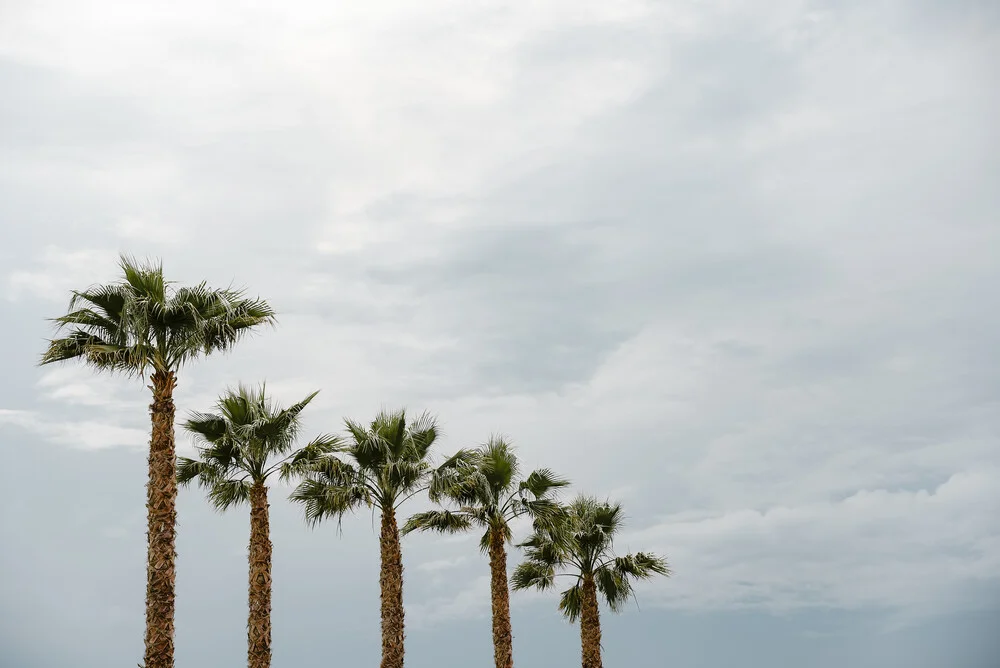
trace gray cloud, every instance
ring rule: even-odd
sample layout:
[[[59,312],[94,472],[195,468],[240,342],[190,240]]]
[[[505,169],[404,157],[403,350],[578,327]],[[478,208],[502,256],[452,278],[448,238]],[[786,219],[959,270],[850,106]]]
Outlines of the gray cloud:
[[[997,382],[990,363],[1000,327],[990,300],[998,279],[997,94],[992,82],[1000,18],[991,3],[781,1],[768,6],[569,2],[484,7],[442,0],[431,5],[263,6],[215,15],[200,3],[118,9],[94,24],[87,2],[24,6],[0,21],[0,225],[0,301],[6,382],[0,385],[4,551],[0,635],[3,657],[25,666],[128,663],[141,651],[143,438],[148,395],[141,383],[32,366],[69,289],[112,278],[117,250],[163,255],[171,278],[246,286],[276,304],[283,323],[224,356],[184,369],[178,393],[180,412],[207,407],[224,384],[265,379],[284,402],[320,387],[307,430],[337,429],[343,415],[365,418],[384,404],[434,410],[443,420],[442,454],[501,430],[513,437],[527,464],[557,467],[585,490],[624,499],[630,516],[626,545],[665,551],[678,570],[674,579],[641,590],[642,614],[606,620],[608,661],[642,666],[647,656],[725,665],[754,656],[764,665],[915,665],[935,657],[929,638],[974,662],[990,654],[980,630],[995,616]],[[342,540],[330,528],[307,532],[294,508],[275,501],[275,664],[326,665],[334,635],[339,655],[363,664],[377,655],[376,543],[367,515],[347,522]],[[188,659],[220,665],[242,659],[246,517],[213,515],[194,490],[182,498],[178,647]],[[405,543],[413,665],[463,665],[490,643],[481,580],[487,573],[473,543],[412,537]],[[520,664],[573,665],[576,638],[545,595],[514,597]],[[710,639],[734,637],[735,655]],[[462,640],[442,650],[442,633]]]

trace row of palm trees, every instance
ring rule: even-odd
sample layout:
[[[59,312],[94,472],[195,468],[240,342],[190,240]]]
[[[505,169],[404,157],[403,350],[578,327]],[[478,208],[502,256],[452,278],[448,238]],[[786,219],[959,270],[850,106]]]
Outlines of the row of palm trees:
[[[274,475],[297,484],[290,498],[303,506],[306,520],[313,525],[366,506],[380,512],[382,668],[402,668],[404,657],[403,571],[400,536],[414,531],[463,532],[476,528],[484,531],[479,546],[489,556],[495,665],[499,668],[513,667],[506,547],[513,542],[511,523],[520,516],[532,519],[533,533],[521,544],[526,558],[514,571],[510,583],[514,589],[552,589],[557,577],[568,577],[573,584],[562,592],[559,608],[572,621],[581,621],[582,668],[601,668],[599,597],[615,612],[633,595],[633,581],[670,573],[663,559],[647,552],[616,556],[612,542],[623,523],[621,506],[583,495],[564,505],[555,497],[569,483],[546,468],[521,476],[517,457],[507,442],[496,436],[477,449],[462,449],[434,468],[429,455],[438,433],[436,421],[426,413],[410,420],[404,410],[380,412],[369,424],[345,419],[345,435],[322,434],[298,449],[300,415],[317,393],[289,407],[280,407],[268,397],[265,386],[239,386],[223,392],[212,413],[192,413],[182,426],[196,438],[198,458],[175,458],[173,394],[179,369],[200,356],[228,350],[254,329],[277,323],[269,303],[231,288],[177,287],[164,280],[162,265],[121,257],[121,280],[74,292],[67,313],[54,320],[62,336],[50,341],[41,364],[80,358],[96,370],[149,379],[152,392],[147,513],[148,521],[145,668],[174,667],[174,601],[177,486],[197,481],[217,509],[250,505],[248,668],[267,668],[271,655],[271,546],[268,510],[268,480]],[[411,516],[400,529],[397,513],[404,502],[425,491],[438,508]]]

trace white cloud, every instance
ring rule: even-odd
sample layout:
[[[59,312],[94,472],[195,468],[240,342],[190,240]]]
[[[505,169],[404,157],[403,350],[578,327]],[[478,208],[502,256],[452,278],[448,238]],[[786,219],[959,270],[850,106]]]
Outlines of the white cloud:
[[[62,365],[48,368],[39,379],[36,384],[45,399],[73,406],[83,406],[121,412],[143,413],[150,399],[141,382],[106,373],[101,374],[81,363],[68,362]]]
[[[417,628],[434,625],[443,621],[452,619],[481,617],[489,613],[491,604],[490,589],[490,578],[487,574],[476,578],[452,596],[438,596],[421,603],[407,603],[406,608],[407,619]]]
[[[459,556],[452,558],[429,561],[418,564],[417,569],[422,571],[431,572],[447,571],[465,563],[468,559],[463,556]]]
[[[147,448],[149,437],[148,431],[90,420],[70,421],[56,421],[35,412],[4,409],[0,409],[0,424],[11,424],[36,433],[46,439],[58,444],[78,449],[95,450],[117,447]]]
[[[841,501],[772,508],[734,510],[702,516],[690,511],[667,516],[660,524],[624,535],[619,548],[650,549],[668,556],[675,574],[671,579],[643,586],[641,597],[666,606],[690,610],[762,608],[777,612],[806,608],[858,609],[867,607],[888,610],[915,619],[982,604],[970,595],[986,586],[1000,585],[1000,529],[994,520],[1000,507],[1000,469],[989,468],[955,474],[934,489],[912,491],[862,490]]]
[[[142,218],[130,217],[120,221],[116,227],[116,231],[121,237],[134,243],[148,244],[153,243],[168,246],[174,246],[188,238],[184,230],[175,222],[156,221]]]
[[[7,296],[9,300],[16,301],[27,295],[49,300],[68,302],[71,290],[80,289],[99,282],[98,277],[112,271],[116,265],[117,256],[113,251],[100,249],[80,250],[68,250],[55,246],[46,246],[37,261],[38,267],[31,270],[15,270],[7,275]]]

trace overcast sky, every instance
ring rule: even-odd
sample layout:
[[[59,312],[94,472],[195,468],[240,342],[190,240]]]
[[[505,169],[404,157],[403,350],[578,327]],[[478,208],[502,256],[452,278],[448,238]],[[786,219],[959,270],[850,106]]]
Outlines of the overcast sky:
[[[281,322],[225,356],[184,368],[177,391],[178,415],[208,408],[227,383],[264,381],[284,403],[322,389],[305,414],[307,435],[340,428],[343,416],[368,420],[381,406],[433,411],[444,427],[438,457],[502,431],[516,444],[526,467],[553,467],[585,491],[622,500],[630,520],[618,548],[652,550],[667,556],[676,575],[641,587],[638,606],[604,619],[606,665],[684,668],[991,668],[1000,655],[1000,380],[996,363],[1000,344],[1000,124],[1000,4],[990,0],[545,1],[307,2],[8,0],[0,4],[0,356],[0,664],[14,668],[131,666],[142,658],[148,390],[138,381],[93,375],[83,367],[34,367],[71,290],[115,279],[118,252],[163,258],[169,279],[242,285],[275,305]],[[368,514],[310,531],[279,488],[272,494],[274,667],[372,666],[378,657],[378,538]],[[247,509],[217,515],[194,488],[179,496],[177,665],[234,666],[245,661]],[[486,666],[491,658],[487,565],[473,537],[453,539],[406,538],[407,665],[412,668]],[[553,595],[514,594],[515,659],[521,668],[578,666],[579,632],[559,617]],[[182,433],[178,452],[194,452]]]

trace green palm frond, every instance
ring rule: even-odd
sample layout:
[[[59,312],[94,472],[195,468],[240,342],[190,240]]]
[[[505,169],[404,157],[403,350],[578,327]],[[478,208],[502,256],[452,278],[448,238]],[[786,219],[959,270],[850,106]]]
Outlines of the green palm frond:
[[[211,463],[203,461],[191,459],[186,457],[179,457],[177,461],[177,482],[181,485],[187,485],[197,478],[199,482],[202,486],[209,486],[221,477],[221,472],[220,467],[216,466]]]
[[[480,468],[481,472],[488,482],[493,497],[498,499],[503,493],[511,489],[519,474],[519,462],[513,450],[506,440],[499,436],[493,435],[480,450],[481,459]]]
[[[440,435],[440,430],[436,420],[431,414],[424,412],[409,424],[409,441],[415,457],[421,459],[425,458],[428,454],[431,447]]]
[[[461,533],[472,527],[472,522],[467,515],[444,510],[434,510],[415,514],[409,518],[401,530],[401,534],[405,535],[417,530],[425,531],[430,530],[442,533]]]
[[[614,569],[624,576],[642,579],[650,579],[655,575],[670,576],[671,572],[665,559],[651,553],[637,552],[638,553],[614,558]]]
[[[633,588],[628,577],[614,568],[607,566],[602,566],[595,571],[594,577],[597,588],[612,611],[618,613],[633,594]]]
[[[332,485],[320,479],[306,479],[299,484],[290,496],[290,500],[303,504],[306,521],[312,525],[318,524],[323,519],[334,517],[340,521],[345,513],[355,510],[359,505],[372,505],[372,497],[367,487],[360,483],[340,485]]]
[[[253,482],[247,478],[242,479],[229,479],[216,481],[211,486],[208,493],[209,500],[218,510],[223,511],[234,505],[241,505],[249,503],[250,492]]]
[[[224,417],[215,414],[192,412],[187,421],[183,423],[183,428],[196,436],[196,438],[205,443],[214,443],[226,435],[228,423]]]
[[[559,477],[551,469],[543,468],[534,471],[519,484],[519,492],[531,494],[537,499],[545,497],[552,492],[570,485],[569,480]]]
[[[535,561],[525,561],[516,567],[511,577],[511,585],[514,590],[522,590],[532,588],[546,590],[554,587],[556,571],[552,565]]]
[[[334,452],[340,451],[343,447],[343,442],[340,437],[328,434],[323,434],[314,439],[283,462],[280,467],[280,478],[285,481],[305,475],[320,459]]]
[[[391,460],[382,467],[379,478],[379,485],[385,493],[383,497],[387,505],[395,505],[403,496],[418,486],[426,477],[429,471],[429,465],[426,461]]]
[[[478,460],[478,453],[473,450],[462,449],[458,451],[430,473],[428,488],[429,499],[433,502],[438,503],[447,498],[461,502],[467,477],[474,471]]]
[[[559,610],[568,618],[570,622],[575,622],[582,612],[582,591],[581,584],[579,583],[561,593],[559,605]]]
[[[540,527],[544,526],[549,527],[557,525],[564,517],[564,508],[557,500],[543,498],[542,499],[530,501],[524,500],[518,500],[518,505],[515,511],[517,515],[526,514],[532,518],[536,527]]]

